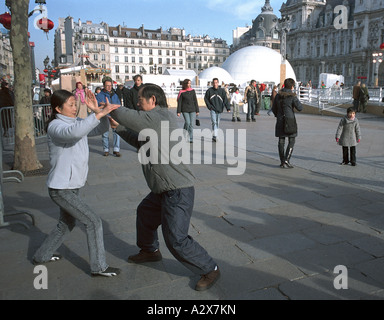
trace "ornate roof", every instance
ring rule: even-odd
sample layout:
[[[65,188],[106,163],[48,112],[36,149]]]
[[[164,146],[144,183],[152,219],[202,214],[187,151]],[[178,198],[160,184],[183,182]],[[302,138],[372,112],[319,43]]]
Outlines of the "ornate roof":
[[[258,15],[256,19],[254,21],[253,19],[253,24],[251,32],[251,37],[255,37],[256,39],[260,38],[264,38],[268,36],[271,38],[278,22],[278,17],[273,13],[273,9],[270,4],[270,0],[265,0],[265,4],[262,8],[262,13]]]

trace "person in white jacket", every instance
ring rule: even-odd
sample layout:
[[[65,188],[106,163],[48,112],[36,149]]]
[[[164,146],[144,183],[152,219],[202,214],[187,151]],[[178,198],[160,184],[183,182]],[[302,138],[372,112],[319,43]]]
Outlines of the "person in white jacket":
[[[239,111],[239,105],[243,100],[243,96],[239,93],[239,89],[237,88],[236,87],[232,95],[230,104],[234,105],[233,106],[233,113],[232,122],[235,122],[237,118],[237,121],[241,122]]]
[[[59,260],[61,256],[54,253],[63,242],[65,237],[75,226],[77,220],[83,223],[86,228],[91,271],[92,276],[104,276],[111,277],[119,274],[120,269],[109,267],[106,261],[103,238],[102,221],[84,201],[79,195],[80,188],[84,186],[86,182],[88,171],[89,150],[87,137],[101,135],[109,129],[109,121],[106,116],[118,106],[108,105],[103,109],[99,109],[95,96],[89,90],[86,101],[88,107],[94,112],[84,119],[78,118],[75,98],[73,94],[65,90],[58,90],[53,95],[51,100],[52,114],[47,126],[48,141],[51,169],[48,175],[47,184],[50,197],[60,208],[60,216],[58,224],[45,240],[33,257],[33,264],[41,264]]]

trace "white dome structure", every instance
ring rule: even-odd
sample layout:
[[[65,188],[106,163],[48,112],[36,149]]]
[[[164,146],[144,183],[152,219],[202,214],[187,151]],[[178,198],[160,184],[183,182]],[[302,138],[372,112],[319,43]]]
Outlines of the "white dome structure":
[[[235,81],[236,84],[241,84],[241,85],[254,79],[255,80],[261,83],[270,82],[274,82],[276,85],[280,83],[280,68],[282,57],[278,52],[269,48],[262,46],[250,46],[241,49],[233,53],[224,63],[222,67],[224,69],[230,74]],[[286,60],[286,78],[293,78],[296,82],[296,76],[291,65]]]
[[[218,67],[213,67],[206,69],[202,72],[199,75],[200,84],[202,85],[206,85],[206,82],[211,82],[214,78],[218,78],[219,79],[219,83],[220,85],[223,81],[225,84],[235,83],[233,78],[232,77],[227,71],[222,68]]]

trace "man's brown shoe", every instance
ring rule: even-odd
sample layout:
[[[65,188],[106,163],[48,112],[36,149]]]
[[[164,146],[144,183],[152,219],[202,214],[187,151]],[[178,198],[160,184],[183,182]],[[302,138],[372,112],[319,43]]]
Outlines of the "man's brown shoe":
[[[201,279],[197,282],[195,289],[197,291],[203,291],[208,289],[212,287],[219,278],[220,276],[220,271],[218,267],[217,266],[217,270],[214,270],[207,274],[203,275],[202,275]]]
[[[154,252],[146,252],[142,250],[137,254],[132,256],[129,256],[128,258],[128,262],[133,263],[139,264],[149,262],[154,262],[162,260],[162,256],[159,250],[158,250]]]
[[[115,152],[114,150],[113,154],[117,157],[121,157],[121,154],[119,152]]]

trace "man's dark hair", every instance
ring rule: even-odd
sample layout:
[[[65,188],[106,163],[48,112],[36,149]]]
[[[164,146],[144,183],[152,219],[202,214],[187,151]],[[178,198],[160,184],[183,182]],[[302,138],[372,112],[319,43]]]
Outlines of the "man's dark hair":
[[[163,90],[160,86],[153,84],[144,84],[140,90],[139,92],[141,96],[142,97],[147,100],[148,100],[153,96],[155,97],[156,101],[156,105],[158,105],[163,108],[168,108],[167,99]]]
[[[139,78],[140,78],[142,82],[143,80],[141,75],[135,75],[133,78],[134,82],[135,81]]]
[[[250,84],[253,85],[251,84],[256,83],[256,80],[251,80]]]
[[[291,78],[289,78],[285,80],[284,83],[284,87],[287,89],[293,89],[295,86],[295,80]]]
[[[104,86],[105,82],[109,81],[110,82],[113,84],[113,81],[111,77],[107,76],[103,78],[102,81],[102,82]]]
[[[212,82],[217,81],[215,80],[219,81],[219,79],[217,78],[213,78]]]
[[[354,112],[355,112],[355,108],[353,107],[349,107],[347,110],[347,114]]]

